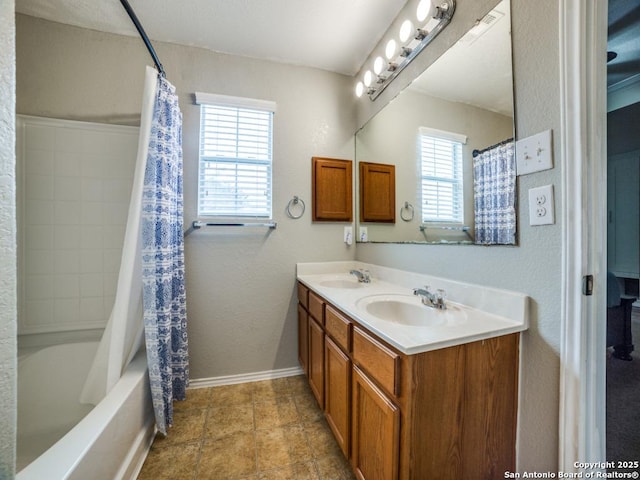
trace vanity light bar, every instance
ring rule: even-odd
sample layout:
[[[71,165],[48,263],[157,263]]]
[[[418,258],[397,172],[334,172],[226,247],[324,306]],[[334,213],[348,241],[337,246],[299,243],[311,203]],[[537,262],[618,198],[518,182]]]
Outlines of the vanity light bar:
[[[420,21],[422,3],[427,2],[432,3],[429,13],[433,15],[428,18],[427,25],[437,20],[436,25],[429,31],[419,27],[414,29],[409,19],[403,23],[402,38],[396,53],[396,39],[391,39],[385,51],[388,62],[387,69],[377,74],[377,80],[372,82],[369,76],[364,82],[358,82],[356,89],[357,96],[361,96],[365,91],[373,102],[384,90],[417,55],[451,22],[455,9],[455,0],[423,0],[418,8],[418,17]],[[415,35],[407,35],[406,29],[409,24]],[[366,70],[369,75],[371,75],[371,70]],[[374,71],[379,69],[374,67]],[[393,46],[389,45],[393,42]]]

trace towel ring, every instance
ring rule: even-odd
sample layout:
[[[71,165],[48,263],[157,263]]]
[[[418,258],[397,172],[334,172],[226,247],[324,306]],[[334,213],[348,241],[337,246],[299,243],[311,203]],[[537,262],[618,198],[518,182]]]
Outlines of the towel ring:
[[[305,211],[306,207],[304,201],[297,196],[294,196],[288,203],[286,208],[286,212],[289,217],[293,219],[298,219],[302,217]],[[301,211],[296,215],[292,213],[291,208],[297,205],[301,205]]]
[[[413,220],[414,216],[414,208],[409,202],[405,201],[403,207],[401,207],[400,212],[400,216],[403,221],[408,222]],[[405,217],[403,212],[406,210],[409,212],[406,217]]]

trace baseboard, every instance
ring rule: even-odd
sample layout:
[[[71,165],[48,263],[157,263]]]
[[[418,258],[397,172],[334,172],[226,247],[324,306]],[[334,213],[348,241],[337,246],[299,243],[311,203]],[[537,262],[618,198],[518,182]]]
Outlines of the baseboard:
[[[245,383],[300,375],[304,373],[303,369],[300,367],[292,367],[290,368],[234,375],[216,377],[197,379],[190,379],[189,384],[189,389],[193,389],[226,385]]]

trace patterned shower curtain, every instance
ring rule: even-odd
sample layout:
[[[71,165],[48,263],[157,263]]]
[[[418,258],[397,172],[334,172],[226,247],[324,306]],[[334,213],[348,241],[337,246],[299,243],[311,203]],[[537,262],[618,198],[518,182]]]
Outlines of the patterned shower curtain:
[[[473,161],[474,171],[475,243],[477,244],[515,244],[516,234],[516,212],[515,208],[516,188],[516,166],[513,141],[492,148],[474,157]]]
[[[153,406],[158,430],[165,435],[173,420],[173,399],[184,400],[188,381],[188,348],[186,322],[186,307],[183,222],[182,135],[182,118],[175,89],[164,77],[159,76],[146,165],[142,202],[142,244],[143,298],[145,337]]]

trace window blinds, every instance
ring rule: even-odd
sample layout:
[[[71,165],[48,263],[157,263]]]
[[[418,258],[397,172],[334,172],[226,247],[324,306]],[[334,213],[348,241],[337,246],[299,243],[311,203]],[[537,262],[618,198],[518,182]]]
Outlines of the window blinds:
[[[420,137],[421,200],[422,222],[440,222],[463,223],[463,188],[462,165],[462,136],[450,133],[449,138],[431,135],[421,128]],[[453,134],[458,136],[452,138]]]
[[[199,180],[198,197],[198,216],[250,217],[271,218],[272,212],[272,151],[273,115],[275,108],[263,109],[266,105],[258,104],[259,108],[255,108],[256,103],[249,100],[250,107],[239,106],[240,101],[234,97],[207,96],[207,100],[214,101],[219,100],[219,104],[210,104],[202,102],[202,94],[196,94],[197,102],[201,104]],[[224,100],[234,98],[234,102]]]

